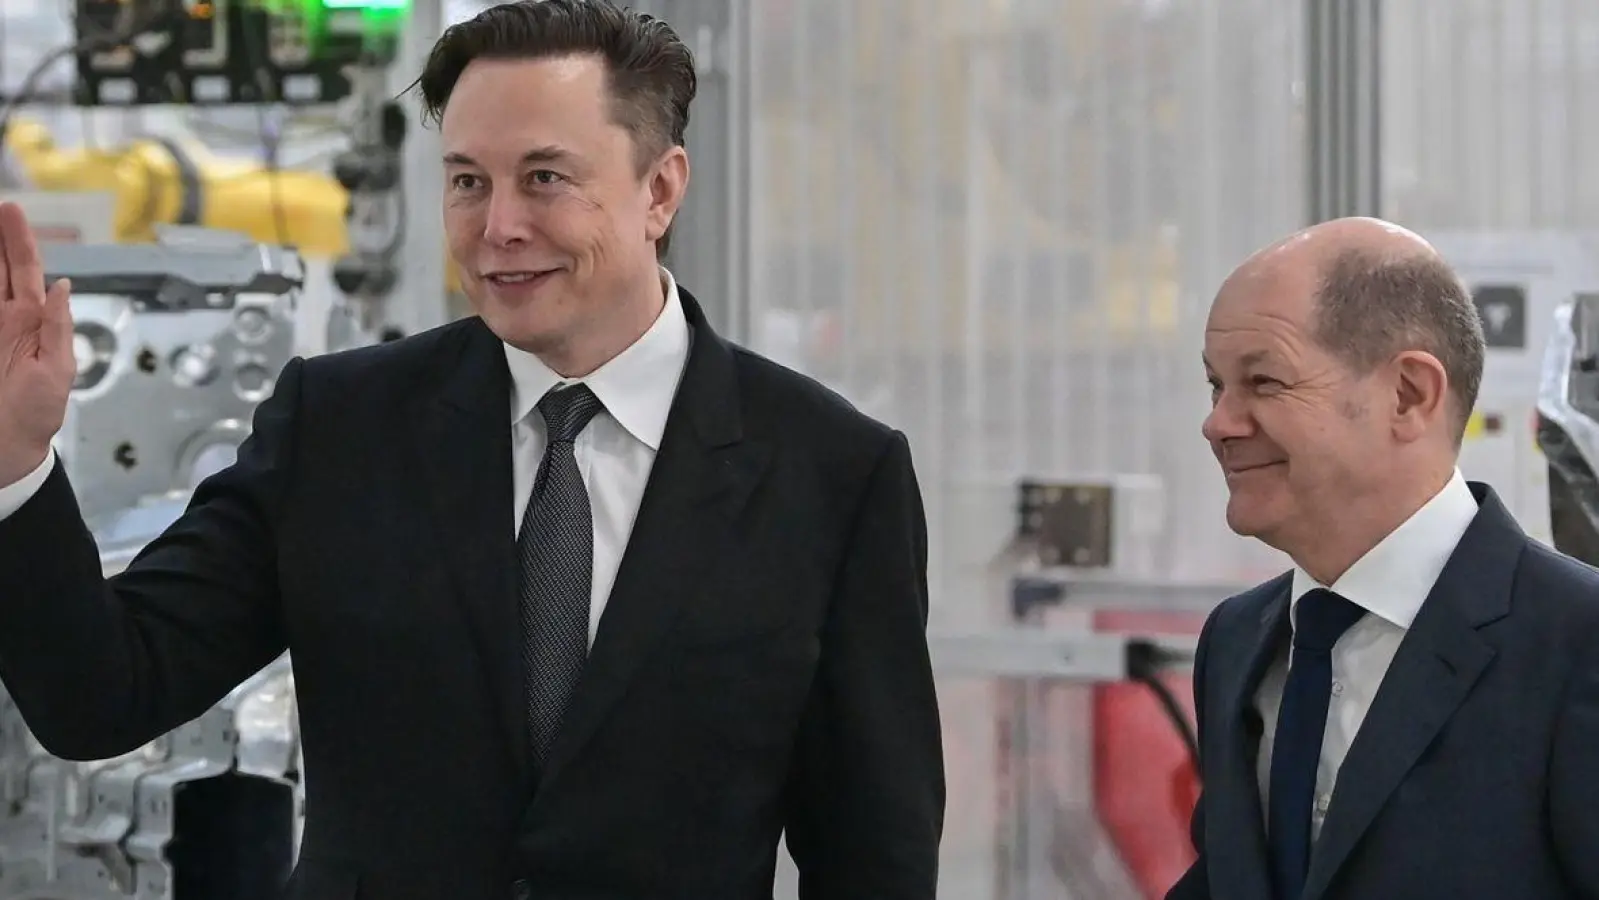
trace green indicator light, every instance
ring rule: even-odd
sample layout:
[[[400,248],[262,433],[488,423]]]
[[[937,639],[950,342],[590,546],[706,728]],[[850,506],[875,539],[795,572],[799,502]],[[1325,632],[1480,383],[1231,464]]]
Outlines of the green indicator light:
[[[405,11],[409,5],[409,0],[320,0],[323,8],[333,10],[397,11]]]

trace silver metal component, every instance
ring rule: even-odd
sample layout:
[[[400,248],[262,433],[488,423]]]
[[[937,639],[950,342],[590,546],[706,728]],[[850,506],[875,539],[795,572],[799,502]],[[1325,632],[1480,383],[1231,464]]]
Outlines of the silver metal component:
[[[1126,575],[1152,569],[1159,548],[1152,543],[1160,534],[1165,517],[1165,488],[1159,477],[1124,475],[1105,478],[1023,479],[1017,486],[1017,522],[1011,554],[1021,565],[1070,570],[1082,576]]]
[[[160,245],[49,245],[42,249],[51,276],[71,278],[79,373],[65,425],[55,442],[92,529],[112,526],[127,511],[175,492],[187,492],[237,449],[256,406],[271,393],[277,373],[294,354],[293,308],[303,277],[297,254],[281,248],[247,242],[228,234],[187,229],[169,234]]]
[[[181,515],[197,482],[233,462],[257,403],[270,394],[276,374],[294,353],[292,309],[304,277],[294,253],[213,233],[187,230],[167,234],[161,245],[46,246],[44,252],[51,277],[71,277],[79,374],[57,447],[98,545],[106,574],[113,575]],[[136,752],[112,760],[81,764],[53,758],[35,742],[8,695],[0,694],[0,900],[53,898],[169,900],[213,882],[217,865],[238,867],[238,860],[203,859],[209,841],[231,841],[229,826],[241,816],[260,820],[262,846],[249,848],[241,878],[283,878],[297,850],[303,796],[292,678],[286,655],[241,686],[205,714]]]
[[[241,858],[261,867],[253,876],[284,877],[297,852],[304,804],[302,770],[291,665],[287,654],[242,684],[206,713],[140,749],[112,760],[73,763],[50,756],[35,742],[9,695],[0,688],[0,899],[39,900],[70,897],[74,900],[180,900],[180,885],[211,880],[205,868],[219,863],[194,855],[218,823],[243,816],[259,818],[265,826],[251,830],[263,844],[224,862],[235,867]],[[175,498],[129,512],[113,530],[97,533],[106,574],[120,572],[134,553],[181,514],[185,502]]]
[[[0,691],[0,800],[0,899],[37,900],[41,898],[175,900],[192,876],[185,867],[215,866],[217,861],[192,858],[193,847],[204,842],[211,815],[219,809],[223,816],[259,815],[282,830],[260,829],[266,845],[250,848],[270,877],[283,877],[297,852],[298,820],[303,807],[297,730],[287,656],[260,672],[203,715],[140,750],[111,760],[77,763],[50,757],[33,741],[9,696]],[[217,792],[236,791],[217,803]],[[180,827],[188,829],[178,843]]]
[[[1599,339],[1599,293],[1582,292],[1555,310],[1553,330],[1544,356],[1538,400],[1538,444],[1548,462],[1550,521],[1551,540],[1559,550],[1593,565],[1599,565],[1599,463]]]
[[[1307,210],[1310,223],[1346,216],[1378,215],[1382,212],[1381,107],[1383,93],[1380,82],[1382,0],[1304,0],[1306,30],[1305,107],[1307,166]]]
[[[231,308],[240,294],[286,295],[298,290],[304,282],[304,268],[296,250],[255,243],[241,236],[210,229],[172,226],[162,229],[155,244],[88,244],[48,243],[40,246],[47,279],[71,278],[75,293],[125,296],[142,311]]]
[[[1150,636],[1092,632],[1062,633],[1014,629],[986,633],[930,634],[929,643],[935,670],[942,676],[984,676],[1049,681],[1112,683],[1129,679],[1128,647],[1132,641],[1145,641],[1173,655],[1191,659],[1198,638]]]

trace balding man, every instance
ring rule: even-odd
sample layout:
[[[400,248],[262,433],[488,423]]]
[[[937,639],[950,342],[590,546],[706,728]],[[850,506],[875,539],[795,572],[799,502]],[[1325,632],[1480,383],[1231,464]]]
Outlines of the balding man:
[[[1167,900],[1491,900],[1599,897],[1599,573],[1528,539],[1488,485],[1465,481],[1456,466],[1458,447],[1482,377],[1485,341],[1470,297],[1445,262],[1420,238],[1386,222],[1352,218],[1312,227],[1254,255],[1226,281],[1212,305],[1203,356],[1213,402],[1203,430],[1226,476],[1228,526],[1288,554],[1293,570],[1221,604],[1204,627],[1195,672],[1204,795],[1192,824],[1198,859]]]

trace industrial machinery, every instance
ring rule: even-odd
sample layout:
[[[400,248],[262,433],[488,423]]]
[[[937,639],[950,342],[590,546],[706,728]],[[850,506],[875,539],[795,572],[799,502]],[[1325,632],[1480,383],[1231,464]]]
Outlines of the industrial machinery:
[[[75,17],[77,70],[76,102],[88,106],[168,104],[203,105],[271,102],[324,103],[347,97],[351,88],[347,68],[353,64],[385,66],[394,56],[406,6],[403,0],[130,0],[77,0]]]
[[[397,337],[381,305],[398,283],[396,256],[405,231],[400,155],[407,117],[391,97],[387,78],[408,7],[406,0],[77,0],[76,42],[40,62],[0,113],[0,129],[12,170],[33,190],[108,192],[115,197],[115,238],[129,242],[149,241],[161,224],[200,225],[245,233],[258,240],[292,247],[310,259],[327,261],[343,301],[329,304],[329,349]],[[78,60],[74,102],[95,107],[254,105],[261,113],[261,160],[227,160],[190,141],[148,135],[111,150],[58,148],[43,126],[14,118],[16,105],[33,99],[33,84],[52,60],[67,53]],[[283,169],[278,158],[279,137],[267,121],[267,107],[324,104],[350,98],[350,148],[335,160],[331,174]]]
[[[333,281],[347,301],[343,309],[351,314],[349,337],[335,336],[331,341],[336,345],[352,344],[356,335],[370,335],[384,341],[404,336],[402,331],[384,330],[381,304],[394,290],[398,280],[397,254],[403,238],[406,208],[401,176],[401,149],[407,129],[407,117],[397,102],[385,99],[383,70],[361,70],[352,146],[334,161],[334,175],[348,195],[347,217],[352,251],[334,262]]]
[[[1557,518],[1560,466],[1551,444],[1548,386],[1546,356],[1563,341],[1560,311],[1578,295],[1599,289],[1599,236],[1558,232],[1467,232],[1426,234],[1462,278],[1477,304],[1486,339],[1487,353],[1482,388],[1461,449],[1460,468],[1468,478],[1490,483],[1529,535],[1548,544],[1556,543],[1551,521]]]
[[[72,278],[78,378],[57,450],[73,481],[108,574],[118,571],[182,513],[195,480],[229,462],[259,402],[268,395],[293,343],[288,309],[303,277],[293,252],[224,234],[176,228],[151,245],[42,245],[48,276]],[[270,665],[205,714],[142,749],[116,759],[81,764],[51,757],[35,742],[8,695],[0,695],[0,900],[47,897],[80,899],[271,898],[287,876],[296,853],[302,795],[292,673],[286,657]]]
[[[965,735],[953,715],[946,725],[946,749],[951,759],[950,828],[957,832],[969,820],[993,823],[992,859],[958,861],[960,870],[992,873],[987,883],[966,885],[966,892],[1008,900],[1047,896],[1124,900],[1162,896],[1193,858],[1187,828],[1199,786],[1188,674],[1203,617],[1242,586],[1161,583],[1141,578],[1160,490],[1149,478],[1120,476],[1109,478],[1032,478],[1015,485],[1013,540],[999,561],[997,629],[930,632],[932,660],[946,697],[957,698],[960,711],[991,710],[986,734]],[[992,767],[991,791],[972,783],[976,767]]]
[[[48,276],[71,278],[77,377],[57,449],[80,497],[80,505],[92,529],[148,500],[191,490],[201,478],[229,464],[256,405],[271,394],[277,374],[293,355],[293,302],[304,278],[297,255],[284,249],[214,232],[174,228],[156,244],[103,246],[61,243],[41,245]]]
[[[5,135],[5,151],[17,173],[31,190],[62,192],[104,192],[114,199],[113,237],[123,243],[150,242],[164,225],[194,225],[246,234],[258,241],[291,246],[307,257],[332,259],[348,249],[345,216],[349,198],[335,177],[318,172],[278,169],[256,161],[223,158],[194,142],[146,137],[115,147],[59,147],[43,124],[20,117],[12,122]]]
[[[1594,475],[1599,462],[1599,293],[1586,289],[1567,298],[1552,315],[1552,329],[1544,358],[1538,400],[1538,443],[1548,461],[1549,496],[1553,544],[1561,551],[1593,565],[1599,565],[1599,484]]]
[[[34,741],[9,697],[0,691],[0,785],[6,804],[0,808],[0,899],[58,898],[80,900],[215,898],[261,900],[276,897],[291,870],[297,849],[297,823],[302,800],[292,678],[286,657],[263,670],[206,713],[138,751],[115,759],[80,764],[49,757]]]

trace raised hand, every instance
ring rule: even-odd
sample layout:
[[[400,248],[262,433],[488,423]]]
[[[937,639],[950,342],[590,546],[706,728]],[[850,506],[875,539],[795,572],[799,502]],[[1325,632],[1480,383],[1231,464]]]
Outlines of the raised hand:
[[[21,208],[13,202],[0,203],[0,487],[15,483],[41,464],[50,454],[50,441],[61,428],[76,370],[73,346],[73,325],[69,306],[70,285],[64,278],[45,289],[43,265],[34,236]]]

